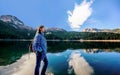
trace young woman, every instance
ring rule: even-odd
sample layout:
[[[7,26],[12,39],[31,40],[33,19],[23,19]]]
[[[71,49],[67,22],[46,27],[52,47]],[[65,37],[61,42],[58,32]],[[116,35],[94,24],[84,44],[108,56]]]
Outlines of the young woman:
[[[44,30],[45,32],[44,26],[40,26],[37,31],[33,41],[33,45],[31,46],[33,46],[33,50],[35,50],[36,54],[36,63],[34,75],[39,75],[39,70],[42,59],[44,63],[43,69],[42,67],[41,75],[46,75],[45,72],[46,74],[47,65],[48,67],[48,62],[46,54],[47,50],[47,44],[46,39],[44,35]]]

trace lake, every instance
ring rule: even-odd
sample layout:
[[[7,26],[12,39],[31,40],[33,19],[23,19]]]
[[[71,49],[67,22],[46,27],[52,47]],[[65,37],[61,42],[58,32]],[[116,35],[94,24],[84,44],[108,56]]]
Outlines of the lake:
[[[47,72],[48,75],[120,75],[120,42],[79,42],[75,41],[69,42],[71,41],[64,42],[60,42],[50,41],[52,42],[48,42],[48,51],[47,55],[49,63],[48,67]],[[0,44],[0,75],[33,75],[34,71],[35,63],[35,54],[29,52],[28,47],[30,42],[28,41],[1,41]],[[44,64],[42,63],[41,63],[42,65]]]

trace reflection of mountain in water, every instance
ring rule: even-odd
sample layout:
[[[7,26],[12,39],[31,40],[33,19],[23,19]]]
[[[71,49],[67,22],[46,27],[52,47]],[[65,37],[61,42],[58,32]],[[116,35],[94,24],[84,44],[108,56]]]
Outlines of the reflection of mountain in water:
[[[84,52],[86,52],[86,53],[100,53],[100,52],[111,52],[116,50],[112,50],[112,49],[98,49],[96,48],[96,49],[83,49]],[[119,48],[118,50],[120,50]],[[117,50],[117,49],[116,49]]]
[[[101,49],[83,49],[84,52],[89,53],[96,53],[103,52],[103,50]]]

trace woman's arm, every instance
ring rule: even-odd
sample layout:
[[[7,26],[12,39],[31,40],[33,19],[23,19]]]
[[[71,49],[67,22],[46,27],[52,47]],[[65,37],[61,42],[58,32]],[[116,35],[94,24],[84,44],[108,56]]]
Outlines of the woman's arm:
[[[36,34],[34,38],[33,45],[33,50],[38,51],[42,52],[40,51],[42,51],[41,44],[41,38],[40,34]]]

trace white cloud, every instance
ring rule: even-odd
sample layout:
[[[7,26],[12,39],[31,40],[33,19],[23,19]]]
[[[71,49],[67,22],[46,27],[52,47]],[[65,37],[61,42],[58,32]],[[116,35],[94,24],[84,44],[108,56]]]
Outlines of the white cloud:
[[[68,15],[68,20],[70,27],[74,30],[79,30],[82,24],[83,25],[87,19],[91,16],[92,12],[91,4],[93,3],[93,0],[90,0],[88,3],[86,0],[82,0],[84,1],[80,4],[75,4],[75,6],[73,10],[74,11],[69,11],[71,10],[67,11]]]

